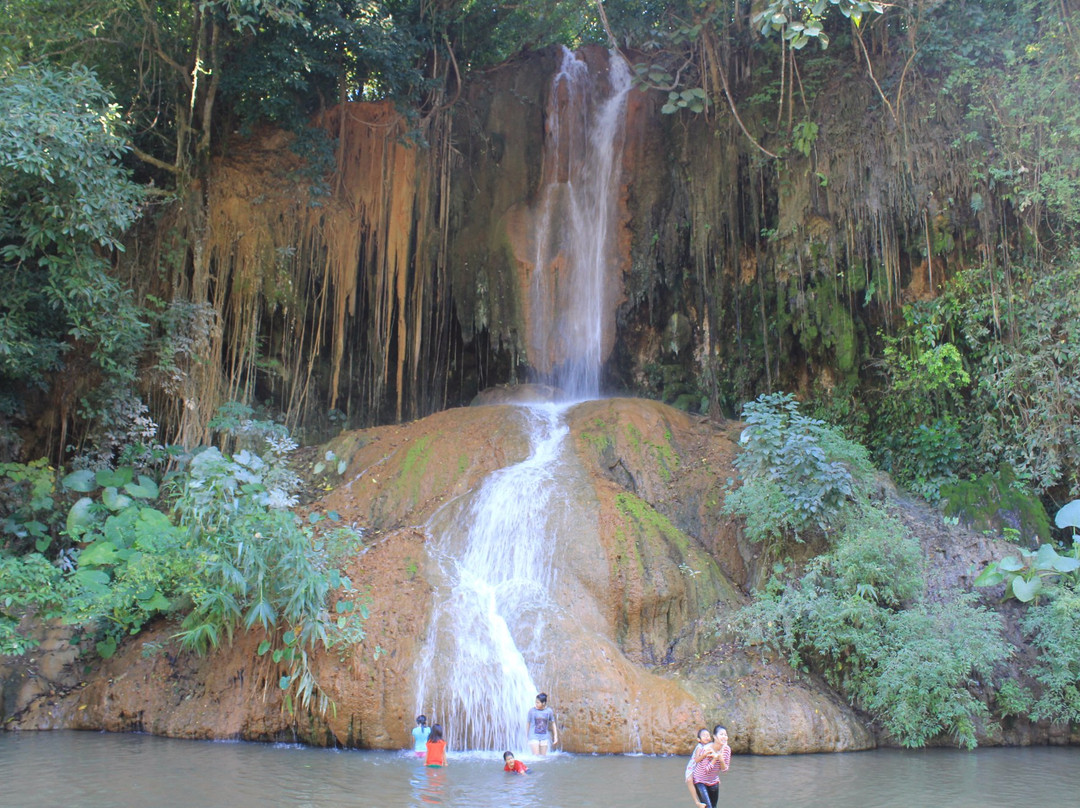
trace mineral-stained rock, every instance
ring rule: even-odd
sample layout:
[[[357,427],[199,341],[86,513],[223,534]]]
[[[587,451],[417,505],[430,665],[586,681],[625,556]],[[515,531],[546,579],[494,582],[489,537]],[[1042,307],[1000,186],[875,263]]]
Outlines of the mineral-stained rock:
[[[656,402],[613,398],[576,405],[567,412],[574,452],[559,473],[569,478],[572,493],[555,546],[560,572],[545,635],[544,684],[559,715],[562,749],[575,752],[685,753],[698,726],[725,723],[736,751],[779,753],[861,749],[874,745],[873,736],[847,707],[822,687],[736,644],[725,623],[741,603],[756,560],[741,549],[736,525],[720,514],[721,490],[733,473],[734,433]],[[365,640],[355,647],[315,654],[313,670],[335,708],[318,719],[302,709],[294,716],[283,710],[279,666],[256,653],[262,634],[239,634],[231,645],[201,659],[179,651],[172,626],[164,623],[133,640],[83,678],[67,667],[68,687],[39,688],[11,706],[14,727],[136,730],[184,738],[296,739],[315,744],[384,748],[407,747],[434,585],[427,521],[440,506],[476,487],[492,470],[521,460],[528,451],[520,409],[511,403],[449,410],[414,423],[344,434],[331,447],[347,464],[336,488],[311,506],[364,529],[365,545],[346,570],[370,604]]]

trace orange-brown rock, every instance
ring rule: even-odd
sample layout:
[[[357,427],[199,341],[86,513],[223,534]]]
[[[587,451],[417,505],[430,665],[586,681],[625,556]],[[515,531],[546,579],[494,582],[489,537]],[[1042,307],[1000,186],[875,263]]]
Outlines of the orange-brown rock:
[[[575,752],[684,753],[697,727],[725,722],[737,751],[777,753],[857,749],[873,746],[873,737],[847,707],[819,687],[735,644],[728,624],[757,561],[739,544],[736,526],[720,514],[721,490],[731,474],[735,446],[732,432],[653,401],[613,399],[581,403],[567,411],[574,451],[559,474],[569,476],[573,493],[555,543],[559,573],[545,637],[544,685],[558,711],[563,749]],[[365,640],[353,648],[317,653],[312,668],[335,708],[321,718],[284,711],[277,683],[282,671],[256,651],[261,635],[239,635],[231,646],[203,659],[179,653],[166,624],[130,643],[67,695],[38,695],[16,715],[16,726],[141,730],[175,737],[276,739],[379,748],[407,747],[433,589],[426,523],[438,507],[474,488],[493,470],[523,459],[529,449],[518,408],[510,403],[448,410],[418,422],[343,434],[330,448],[348,463],[339,485],[313,506],[365,530],[365,546],[346,571],[370,600]]]

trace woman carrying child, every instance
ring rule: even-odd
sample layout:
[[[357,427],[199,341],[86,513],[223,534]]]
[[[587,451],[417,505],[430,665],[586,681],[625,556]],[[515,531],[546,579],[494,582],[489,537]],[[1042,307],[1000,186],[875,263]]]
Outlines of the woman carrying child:
[[[713,741],[702,753],[700,758],[694,767],[692,777],[699,805],[705,808],[716,808],[721,772],[726,772],[730,766],[731,754],[726,728],[718,725],[713,731]]]

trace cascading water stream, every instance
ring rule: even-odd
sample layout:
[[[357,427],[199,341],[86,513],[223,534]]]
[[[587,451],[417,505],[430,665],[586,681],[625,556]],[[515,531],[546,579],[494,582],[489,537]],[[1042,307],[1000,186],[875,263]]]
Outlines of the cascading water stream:
[[[527,459],[491,474],[479,488],[445,506],[429,521],[431,555],[442,575],[420,664],[416,709],[443,725],[450,749],[522,750],[526,747],[525,716],[543,682],[545,657],[553,651],[544,644],[545,621],[557,608],[549,596],[556,579],[557,524],[564,522],[561,510],[570,497],[559,474],[568,428],[564,416],[569,404],[521,406],[530,448]],[[539,210],[532,308],[534,332],[529,349],[535,364],[569,401],[598,397],[606,318],[613,317],[607,305],[606,272],[613,250],[626,97],[631,85],[629,69],[621,56],[612,53],[606,84],[590,73],[587,64],[565,48],[562,66],[553,81],[544,158],[545,185]]]
[[[611,346],[604,343],[613,316],[608,268],[615,264],[617,207],[627,93],[632,85],[629,67],[621,56],[612,53],[607,73],[608,97],[601,96],[602,83],[574,53],[564,48],[563,62],[554,79],[548,111],[544,166],[545,183],[536,235],[536,251],[531,295],[533,312],[530,357],[568,400],[582,400],[599,396],[600,369]]]
[[[546,614],[553,606],[549,596],[555,573],[551,556],[553,546],[547,526],[555,488],[553,477],[568,429],[562,418],[565,407],[539,405],[520,409],[531,438],[531,453],[524,461],[492,473],[472,496],[455,502],[433,517],[429,526],[438,538],[431,551],[445,578],[445,597],[436,604],[426,645],[431,659],[421,661],[418,710],[427,709],[443,722],[450,749],[524,749],[525,713],[538,691],[530,671],[542,669],[544,649],[542,639]]]

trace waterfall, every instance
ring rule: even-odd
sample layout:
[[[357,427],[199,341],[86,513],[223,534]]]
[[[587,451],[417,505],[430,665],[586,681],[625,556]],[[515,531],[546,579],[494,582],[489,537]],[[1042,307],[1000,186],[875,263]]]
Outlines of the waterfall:
[[[474,493],[452,503],[434,516],[428,526],[436,538],[431,551],[445,580],[433,611],[419,678],[417,711],[426,710],[443,723],[450,749],[524,750],[526,714],[538,690],[529,668],[539,674],[543,668],[545,614],[554,606],[548,594],[554,582],[553,547],[548,528],[555,470],[568,428],[562,417],[566,406],[536,405],[519,408],[530,438],[530,454],[524,461],[492,473]]]
[[[586,62],[564,47],[561,66],[553,81],[547,112],[543,175],[544,179],[536,231],[536,250],[531,291],[530,361],[571,401],[597,397],[600,389],[600,371],[613,342],[614,284],[608,271],[616,265],[619,180],[623,147],[626,98],[632,85],[630,69],[622,57],[612,53],[606,78],[591,72]]]
[[[430,552],[438,579],[424,652],[419,662],[416,709],[443,725],[450,749],[521,750],[526,748],[525,714],[544,684],[545,657],[555,651],[544,644],[545,624],[558,608],[549,595],[556,580],[556,525],[563,523],[563,503],[569,498],[558,473],[569,429],[564,417],[569,404],[520,406],[519,411],[530,447],[527,459],[493,473],[475,490],[444,506],[428,523]],[[607,271],[617,248],[614,237],[626,98],[631,85],[629,68],[620,55],[611,54],[606,81],[566,48],[552,87],[544,155],[544,186],[538,211],[530,354],[534,364],[570,401],[596,397],[613,313]]]

